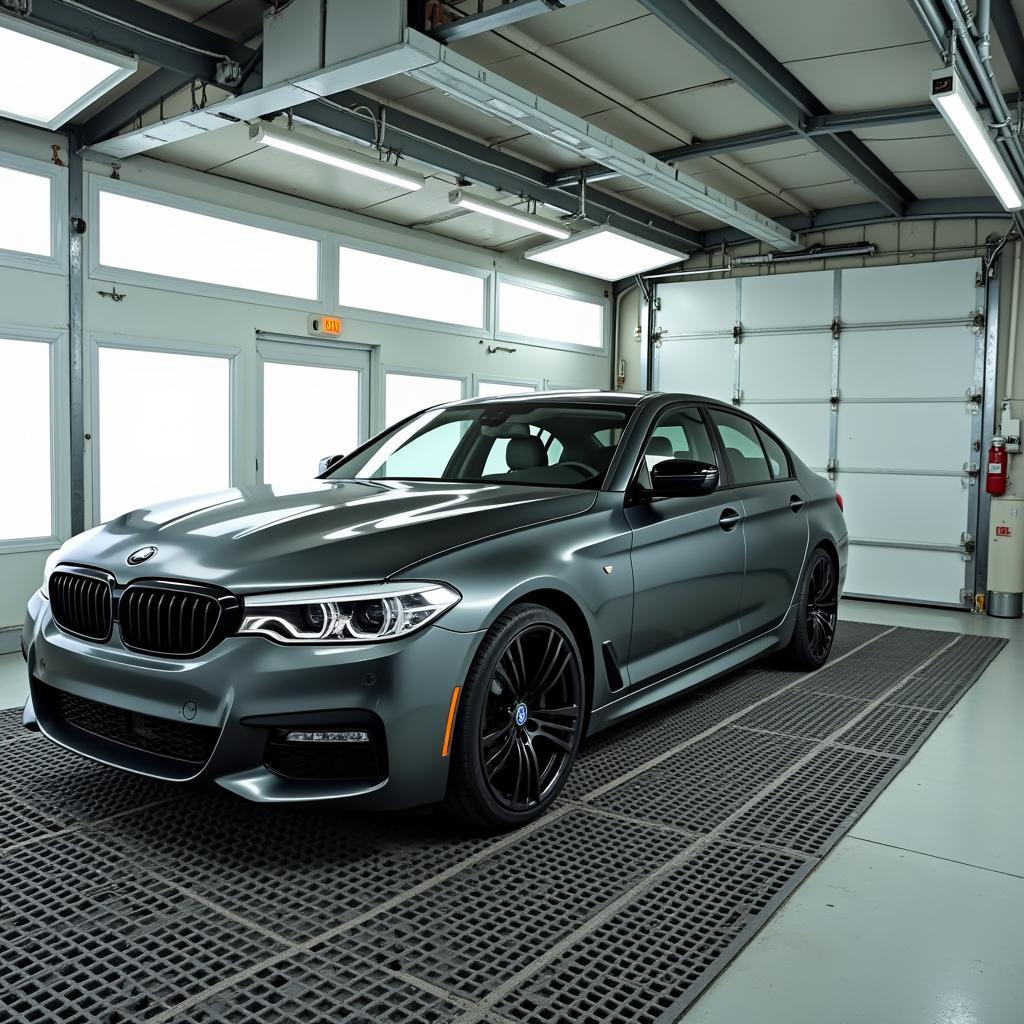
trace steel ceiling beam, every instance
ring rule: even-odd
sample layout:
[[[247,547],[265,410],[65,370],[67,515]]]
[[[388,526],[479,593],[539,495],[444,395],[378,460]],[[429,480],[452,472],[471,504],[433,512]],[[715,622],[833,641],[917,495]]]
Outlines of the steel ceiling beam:
[[[905,204],[913,200],[913,195],[862,141],[849,132],[819,136],[808,135],[808,119],[829,115],[830,111],[780,62],[714,0],[638,0],[641,4],[681,38],[722,70],[772,112],[786,125],[802,136],[812,139],[817,147],[892,214],[900,214]]]
[[[961,198],[915,199],[906,205],[901,216],[896,217],[879,203],[857,204],[818,211],[811,218],[802,214],[780,217],[779,222],[798,232],[810,232],[912,220],[949,220],[987,218],[1009,219],[1010,215],[993,196],[974,196]],[[724,244],[733,245],[754,241],[749,236],[733,229],[714,229],[701,234],[702,247],[708,250]]]
[[[427,33],[435,39],[446,44],[485,32],[505,27],[530,18],[584,2],[586,0],[505,0],[499,6],[453,20]]]
[[[226,58],[242,65],[253,52],[243,44],[202,28],[136,0],[83,0],[83,6],[71,6],[56,0],[32,0],[29,20],[121,52],[130,53],[160,68],[175,71],[186,77],[215,81],[217,64]]]
[[[1024,35],[1014,9],[1010,0],[991,0],[991,23],[997,37],[1005,53],[1019,88],[1024,89]],[[1007,102],[1012,111],[1017,99],[1010,101],[1008,97]]]
[[[517,196],[522,196],[566,214],[576,213],[578,204],[573,187],[565,189],[555,187],[552,173],[511,155],[502,153],[476,141],[401,111],[388,108],[386,144],[393,146],[409,159],[433,169]],[[588,189],[586,198],[588,219],[613,226],[658,244],[690,252],[699,246],[699,235],[680,224],[594,189]],[[344,93],[333,98],[334,102],[315,101],[294,107],[293,115],[295,119],[367,145],[372,143],[374,128],[372,120],[363,113],[344,108],[349,105],[367,104],[367,98],[357,93]]]

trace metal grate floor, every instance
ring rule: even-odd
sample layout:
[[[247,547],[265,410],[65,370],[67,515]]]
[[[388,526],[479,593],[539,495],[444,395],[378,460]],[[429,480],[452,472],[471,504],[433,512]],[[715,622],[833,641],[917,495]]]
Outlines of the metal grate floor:
[[[14,1024],[165,1022],[169,1024],[408,1024],[540,1022],[544,1024],[665,1024],[678,1018],[882,790],[1003,646],[999,640],[844,622],[830,664],[807,676],[755,665],[587,742],[563,796],[546,818],[515,835],[482,839],[431,813],[354,817],[333,806],[258,806],[219,793],[154,783],[85,761],[19,729],[16,713],[0,711],[0,1020]]]

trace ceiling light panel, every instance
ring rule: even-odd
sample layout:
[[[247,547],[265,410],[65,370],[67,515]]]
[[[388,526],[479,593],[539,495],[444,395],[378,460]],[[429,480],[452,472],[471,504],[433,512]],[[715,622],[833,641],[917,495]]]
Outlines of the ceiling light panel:
[[[528,231],[545,234],[557,239],[566,239],[570,237],[570,231],[557,222],[525,211],[507,207],[499,203],[479,197],[460,189],[449,192],[449,202],[460,208],[477,213],[521,227]]]
[[[424,176],[389,163],[360,155],[327,140],[301,134],[292,129],[284,129],[265,124],[257,124],[250,127],[250,140],[287,153],[329,165],[341,170],[377,180],[408,191],[417,191],[423,188],[426,180]]]
[[[955,68],[946,68],[931,74],[931,99],[982,174],[1006,210],[1018,210],[1024,207],[1024,198],[1008,167],[977,110],[971,97]]]
[[[724,223],[741,229],[753,237],[784,250],[793,250],[801,247],[795,234],[783,225],[610,134],[442,46],[425,36],[409,30],[409,42],[434,58],[432,62],[410,71],[409,75],[440,90],[466,104],[569,150],[583,162],[597,162],[676,200],[694,210],[705,213]]]
[[[0,14],[0,116],[54,130],[58,129],[83,109],[133,73],[137,67],[136,59],[67,37],[31,22]]]
[[[614,228],[603,226],[574,235],[568,241],[551,243],[525,252],[525,258],[607,281],[618,281],[672,263],[687,259],[689,255],[653,245]]]

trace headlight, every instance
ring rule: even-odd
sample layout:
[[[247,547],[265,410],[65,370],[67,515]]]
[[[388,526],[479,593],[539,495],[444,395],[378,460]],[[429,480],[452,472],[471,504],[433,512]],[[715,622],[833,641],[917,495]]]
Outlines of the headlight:
[[[435,619],[458,602],[462,596],[445,585],[425,582],[385,584],[364,588],[355,587],[312,591],[256,595],[245,599],[245,612],[238,635],[260,635],[285,643],[363,643],[394,639],[409,634]]]
[[[60,561],[60,548],[50,554],[45,561],[43,579],[42,585],[40,589],[40,593],[43,598],[49,600],[49,595],[48,590],[50,578],[54,570]]]

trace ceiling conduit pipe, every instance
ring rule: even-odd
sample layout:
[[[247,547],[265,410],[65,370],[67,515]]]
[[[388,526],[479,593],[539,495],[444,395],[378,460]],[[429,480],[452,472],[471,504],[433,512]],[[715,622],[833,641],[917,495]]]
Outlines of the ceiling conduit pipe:
[[[693,141],[692,134],[681,129],[643,101],[633,99],[609,82],[555,50],[539,42],[520,29],[503,26],[498,33],[508,41],[558,68],[594,91],[600,93],[617,105],[625,108],[670,136],[689,146]],[[795,209],[809,215],[814,211],[802,200],[783,189],[769,179],[725,154],[717,154],[712,158],[730,170],[787,203]],[[613,170],[607,177],[618,176]],[[600,174],[602,180],[607,176]]]
[[[1005,142],[1005,148],[1015,167],[1019,181],[1024,181],[1024,149],[1011,127],[1011,117],[1001,92],[996,86],[990,63],[982,63],[973,36],[956,0],[940,0],[952,23],[959,44],[958,49],[964,56],[981,91],[983,100],[989,108],[998,126],[999,137]],[[920,0],[924,3],[933,3],[935,0]]]
[[[877,250],[873,242],[853,245],[817,246],[801,252],[787,253],[773,252],[761,255],[734,258],[730,263],[730,267],[754,266],[759,265],[811,261],[840,257],[873,256]]]
[[[947,31],[940,14],[927,0],[910,0],[911,5],[917,14],[920,21],[931,39],[932,43],[940,53],[944,53],[947,47],[946,35]]]

